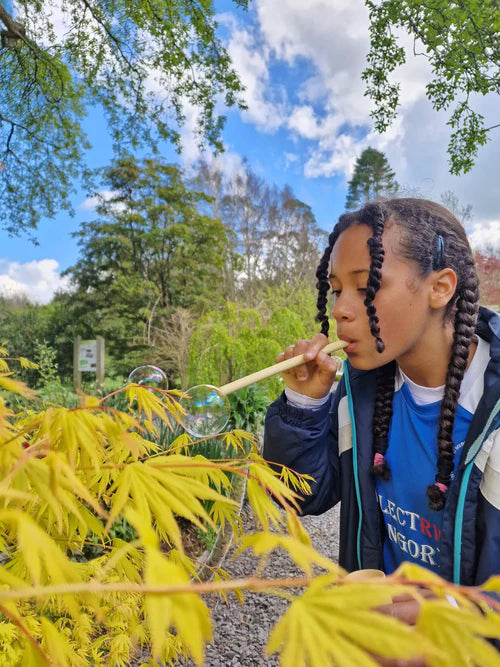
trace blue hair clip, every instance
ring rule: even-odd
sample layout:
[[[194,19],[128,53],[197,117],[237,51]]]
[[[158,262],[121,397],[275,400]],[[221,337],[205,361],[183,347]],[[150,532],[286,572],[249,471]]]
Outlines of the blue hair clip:
[[[437,247],[436,252],[434,256],[433,263],[433,270],[439,270],[442,266],[444,262],[444,241],[442,236],[438,234],[437,241]]]

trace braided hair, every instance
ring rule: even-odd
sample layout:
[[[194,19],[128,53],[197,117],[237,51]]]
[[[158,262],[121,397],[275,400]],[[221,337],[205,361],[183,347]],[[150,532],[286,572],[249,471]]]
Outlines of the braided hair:
[[[441,405],[437,437],[438,447],[437,471],[434,483],[427,488],[430,509],[441,510],[444,506],[446,491],[450,483],[454,460],[452,434],[462,379],[467,365],[469,348],[474,336],[479,300],[479,285],[472,254],[464,229],[455,217],[441,205],[422,199],[402,198],[366,204],[359,211],[343,214],[329,237],[329,243],[323,254],[316,272],[318,296],[317,301],[317,319],[321,324],[321,332],[328,336],[329,326],[327,310],[329,263],[332,250],[341,233],[353,225],[367,225],[373,232],[368,241],[370,256],[370,266],[364,303],[376,349],[381,354],[385,349],[380,330],[374,299],[380,287],[384,254],[382,235],[387,226],[396,224],[400,231],[399,254],[417,265],[422,277],[428,276],[432,271],[448,267],[455,271],[457,278],[456,292],[445,308],[445,318],[454,323],[453,344],[446,377],[444,395]],[[378,368],[376,375],[376,394],[372,426],[374,459],[373,472],[384,479],[390,478],[390,471],[385,459],[395,384],[396,363],[394,361]]]

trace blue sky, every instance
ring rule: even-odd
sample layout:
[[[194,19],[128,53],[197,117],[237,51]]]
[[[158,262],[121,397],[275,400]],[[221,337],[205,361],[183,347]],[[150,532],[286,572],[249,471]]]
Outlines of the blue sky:
[[[463,204],[472,204],[474,219],[469,230],[472,244],[478,246],[486,240],[500,245],[500,193],[497,184],[499,133],[481,152],[473,171],[464,177],[453,177],[448,172],[446,149],[449,136],[446,114],[434,112],[425,98],[425,86],[430,77],[425,59],[409,55],[407,64],[398,73],[402,91],[398,120],[384,135],[374,134],[369,114],[370,108],[360,77],[368,48],[368,19],[363,0],[338,0],[328,3],[318,0],[254,0],[248,13],[240,10],[228,0],[219,0],[216,5],[219,13],[220,31],[247,91],[245,95],[249,111],[224,110],[228,118],[224,136],[226,153],[223,158],[228,168],[246,157],[254,170],[271,183],[291,185],[297,197],[309,204],[321,226],[329,230],[343,209],[347,184],[355,158],[369,145],[385,152],[402,187],[415,188],[430,198],[439,200],[441,193],[451,188]],[[86,192],[78,191],[73,200],[76,211],[74,219],[63,213],[52,220],[44,220],[37,231],[38,245],[34,245],[25,238],[11,238],[0,230],[0,292],[10,294],[24,291],[34,301],[48,302],[56,288],[64,285],[58,274],[77,259],[78,249],[71,235],[81,222],[93,218],[93,210],[85,206]],[[86,130],[94,147],[88,156],[89,164],[104,166],[112,157],[105,130],[94,113],[88,120]],[[187,113],[188,121],[183,131],[185,152],[179,161],[187,168],[198,155],[190,134],[193,114]],[[479,108],[487,120],[497,115],[498,97],[479,99]],[[167,159],[178,160],[171,148],[165,145],[163,153]],[[412,49],[407,36],[401,35],[402,43]]]

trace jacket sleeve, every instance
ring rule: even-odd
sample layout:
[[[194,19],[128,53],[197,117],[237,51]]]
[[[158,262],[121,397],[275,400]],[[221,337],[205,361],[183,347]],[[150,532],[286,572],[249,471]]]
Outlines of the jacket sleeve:
[[[312,495],[304,497],[301,503],[302,514],[321,514],[335,505],[339,499],[338,419],[337,412],[340,392],[338,387],[332,398],[317,410],[297,408],[288,404],[284,393],[269,407],[265,421],[264,444],[264,458],[270,463],[282,464],[299,473],[311,475],[315,481],[311,483]]]

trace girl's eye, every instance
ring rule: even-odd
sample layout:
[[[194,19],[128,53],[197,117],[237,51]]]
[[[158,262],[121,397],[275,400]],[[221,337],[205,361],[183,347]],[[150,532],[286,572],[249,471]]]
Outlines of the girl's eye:
[[[332,302],[335,304],[337,300],[341,293],[341,290],[332,290],[331,293]]]

